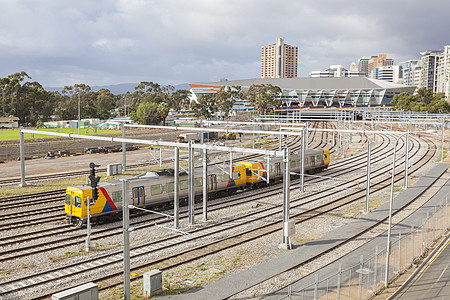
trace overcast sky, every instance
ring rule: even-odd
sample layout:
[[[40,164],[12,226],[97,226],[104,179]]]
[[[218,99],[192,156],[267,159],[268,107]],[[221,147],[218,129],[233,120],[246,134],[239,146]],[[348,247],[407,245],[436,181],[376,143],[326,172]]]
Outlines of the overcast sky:
[[[397,63],[409,59],[419,59],[421,51],[441,49],[450,43],[450,0],[409,1],[403,0],[318,0],[312,1],[298,0],[160,0],[0,0],[0,78],[16,72],[25,71],[36,81],[47,87],[84,83],[92,86],[147,81],[170,84],[217,81],[221,78],[233,79],[260,78],[260,64],[261,46],[273,44],[277,37],[284,37],[285,43],[299,46],[299,76],[304,77],[314,70],[324,70],[332,64],[340,64],[347,68],[360,57],[385,53]]]

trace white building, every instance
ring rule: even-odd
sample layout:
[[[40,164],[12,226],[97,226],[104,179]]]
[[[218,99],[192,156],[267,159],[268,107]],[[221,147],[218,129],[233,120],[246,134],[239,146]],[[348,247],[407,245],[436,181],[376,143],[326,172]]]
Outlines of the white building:
[[[419,86],[420,82],[421,65],[421,61],[419,60],[410,60],[402,62],[400,64],[401,68],[402,66],[403,82],[406,86],[407,85]]]
[[[18,128],[19,126],[19,118],[15,117],[0,117],[0,128]]]
[[[430,89],[435,93],[438,91],[438,68],[439,62],[443,52],[443,50],[429,50],[422,53],[421,62],[422,67],[421,70],[421,74],[420,78],[421,78],[419,87],[421,88],[424,87]]]
[[[373,69],[370,75],[370,78],[381,80],[389,82],[398,83],[400,82],[401,74],[401,67],[397,65],[398,66],[382,66],[373,68]]]
[[[445,46],[441,56],[439,60],[438,70],[438,74],[437,79],[438,77],[437,88],[437,92],[441,92],[445,93],[445,98],[450,98],[450,45],[446,45],[448,46]]]
[[[362,73],[358,72],[358,70],[354,71],[349,71],[346,69],[341,65],[331,65],[330,68],[324,71],[313,71],[309,73],[309,77],[313,78],[317,78],[344,77],[361,77],[366,76]]]

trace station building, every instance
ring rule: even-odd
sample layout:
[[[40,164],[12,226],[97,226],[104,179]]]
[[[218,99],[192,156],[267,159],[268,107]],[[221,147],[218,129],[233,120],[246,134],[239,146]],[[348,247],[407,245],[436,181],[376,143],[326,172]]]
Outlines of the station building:
[[[285,107],[289,108],[304,107],[321,107],[372,106],[389,105],[395,95],[404,92],[413,94],[417,86],[410,86],[363,77],[342,77],[338,78],[263,78],[236,80],[222,80],[217,82],[198,84],[190,84],[193,100],[202,94],[214,94],[223,86],[240,86],[245,93],[251,85],[269,84],[280,87],[282,91],[280,96]],[[236,102],[235,109],[248,109],[249,105],[245,101],[241,100]]]

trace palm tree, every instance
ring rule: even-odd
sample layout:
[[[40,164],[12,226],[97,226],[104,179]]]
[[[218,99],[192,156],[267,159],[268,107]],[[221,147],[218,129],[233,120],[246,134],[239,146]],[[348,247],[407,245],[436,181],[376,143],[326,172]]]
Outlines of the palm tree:
[[[167,117],[170,110],[168,104],[164,102],[160,102],[157,108],[157,110],[163,120],[163,126],[165,126],[165,121]]]

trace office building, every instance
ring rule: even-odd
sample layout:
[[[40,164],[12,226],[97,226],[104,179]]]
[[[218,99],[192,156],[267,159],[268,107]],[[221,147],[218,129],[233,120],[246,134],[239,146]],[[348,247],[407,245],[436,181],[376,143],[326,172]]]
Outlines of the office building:
[[[369,77],[375,79],[386,81],[388,82],[401,83],[400,80],[402,76],[401,66],[397,65],[399,66],[382,66],[373,68],[371,73]]]
[[[364,74],[357,71],[356,64],[355,65],[354,71],[350,71],[346,69],[341,65],[331,65],[330,68],[324,71],[313,71],[309,73],[309,77],[314,78],[319,78],[340,77],[359,77],[364,76]]]
[[[355,62],[352,62],[351,66],[350,64],[350,69],[348,69],[352,72],[359,72],[358,67]]]
[[[367,77],[369,73],[368,72],[368,67],[369,59],[372,57],[368,56],[364,56],[358,60],[358,71],[362,73]]]
[[[297,77],[298,55],[298,47],[285,44],[283,38],[277,38],[275,44],[267,46],[262,46],[261,59],[261,78],[293,78]]]
[[[373,69],[376,67],[388,66],[392,66],[394,64],[394,60],[389,58],[388,59],[386,54],[380,54],[377,56],[365,56],[359,59],[358,62],[358,68],[359,72],[363,73],[365,77],[370,77]]]
[[[379,67],[389,66],[393,66],[394,62],[393,59],[387,58],[387,55],[385,54],[380,54],[377,56],[373,56],[369,59],[368,64],[368,75],[370,75],[371,74],[373,69]]]

